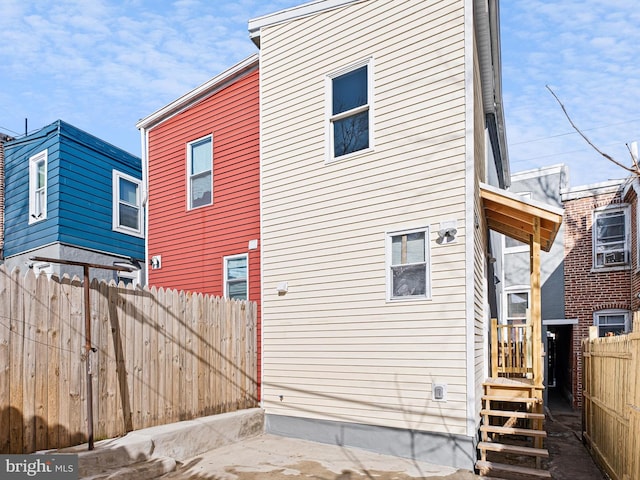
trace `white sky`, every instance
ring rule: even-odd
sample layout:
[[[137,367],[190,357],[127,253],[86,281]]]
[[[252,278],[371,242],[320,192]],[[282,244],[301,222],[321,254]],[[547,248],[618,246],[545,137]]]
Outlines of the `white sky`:
[[[303,0],[126,0],[120,1],[80,0],[0,0],[0,45],[4,46],[0,68],[0,133],[23,134],[27,117],[29,132],[60,119],[139,156],[140,138],[134,123],[258,50],[248,38],[247,25],[248,19],[303,3]],[[630,160],[625,144],[640,139],[640,10],[636,0],[526,0],[505,0],[501,1],[503,89],[511,167],[513,172],[561,163],[569,165],[571,186],[623,177],[627,174],[598,155],[575,133],[545,85],[550,85],[562,100],[575,122],[602,150],[628,164]]]

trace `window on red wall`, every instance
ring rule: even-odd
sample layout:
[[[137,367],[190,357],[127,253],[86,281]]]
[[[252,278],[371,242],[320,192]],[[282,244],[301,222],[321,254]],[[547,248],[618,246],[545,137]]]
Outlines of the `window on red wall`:
[[[224,296],[231,299],[244,300],[248,300],[248,256],[245,254],[229,256],[224,258]]]
[[[213,204],[213,161],[212,136],[210,135],[187,144],[187,176],[188,208],[191,209]]]

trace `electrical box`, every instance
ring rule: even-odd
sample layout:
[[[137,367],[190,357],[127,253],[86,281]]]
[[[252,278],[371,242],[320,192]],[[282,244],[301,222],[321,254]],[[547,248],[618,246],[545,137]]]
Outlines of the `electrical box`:
[[[446,402],[447,392],[447,385],[445,384],[432,384],[432,400],[437,401]]]

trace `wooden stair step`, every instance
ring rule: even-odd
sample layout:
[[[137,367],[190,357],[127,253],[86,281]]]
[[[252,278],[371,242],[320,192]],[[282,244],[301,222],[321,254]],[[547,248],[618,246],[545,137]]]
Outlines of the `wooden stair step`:
[[[481,400],[486,400],[504,402],[510,402],[531,403],[541,403],[542,400],[537,398],[529,397],[506,396],[500,395],[484,395]]]
[[[494,472],[510,473],[517,475],[521,475],[539,478],[552,478],[550,472],[546,470],[520,466],[504,464],[480,460],[476,462],[476,467],[481,475],[488,475]]]
[[[547,437],[547,432],[543,430],[536,430],[523,428],[511,427],[498,426],[490,425],[482,425],[480,428],[481,431],[486,432],[496,433],[504,435],[518,435],[534,437]]]
[[[520,446],[489,442],[478,442],[478,448],[482,451],[489,451],[507,453],[540,457],[548,457],[549,453],[547,449],[543,449],[531,447]]]
[[[544,420],[545,415],[541,413],[525,412],[514,411],[492,410],[488,410],[484,409],[479,413],[482,415],[496,416],[512,418],[520,418],[533,419]]]

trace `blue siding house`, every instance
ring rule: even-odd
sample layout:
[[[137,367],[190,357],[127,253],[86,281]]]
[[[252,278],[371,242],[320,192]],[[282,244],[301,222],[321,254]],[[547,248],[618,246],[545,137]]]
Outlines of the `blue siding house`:
[[[35,256],[107,265],[134,260],[144,266],[144,216],[141,165],[142,160],[63,121],[59,120],[33,133],[4,143],[5,191],[4,237],[2,259],[9,270],[30,268],[48,273],[82,275],[82,268],[29,260]],[[93,269],[91,275],[96,278],[140,282],[139,272],[117,274],[112,271]]]

